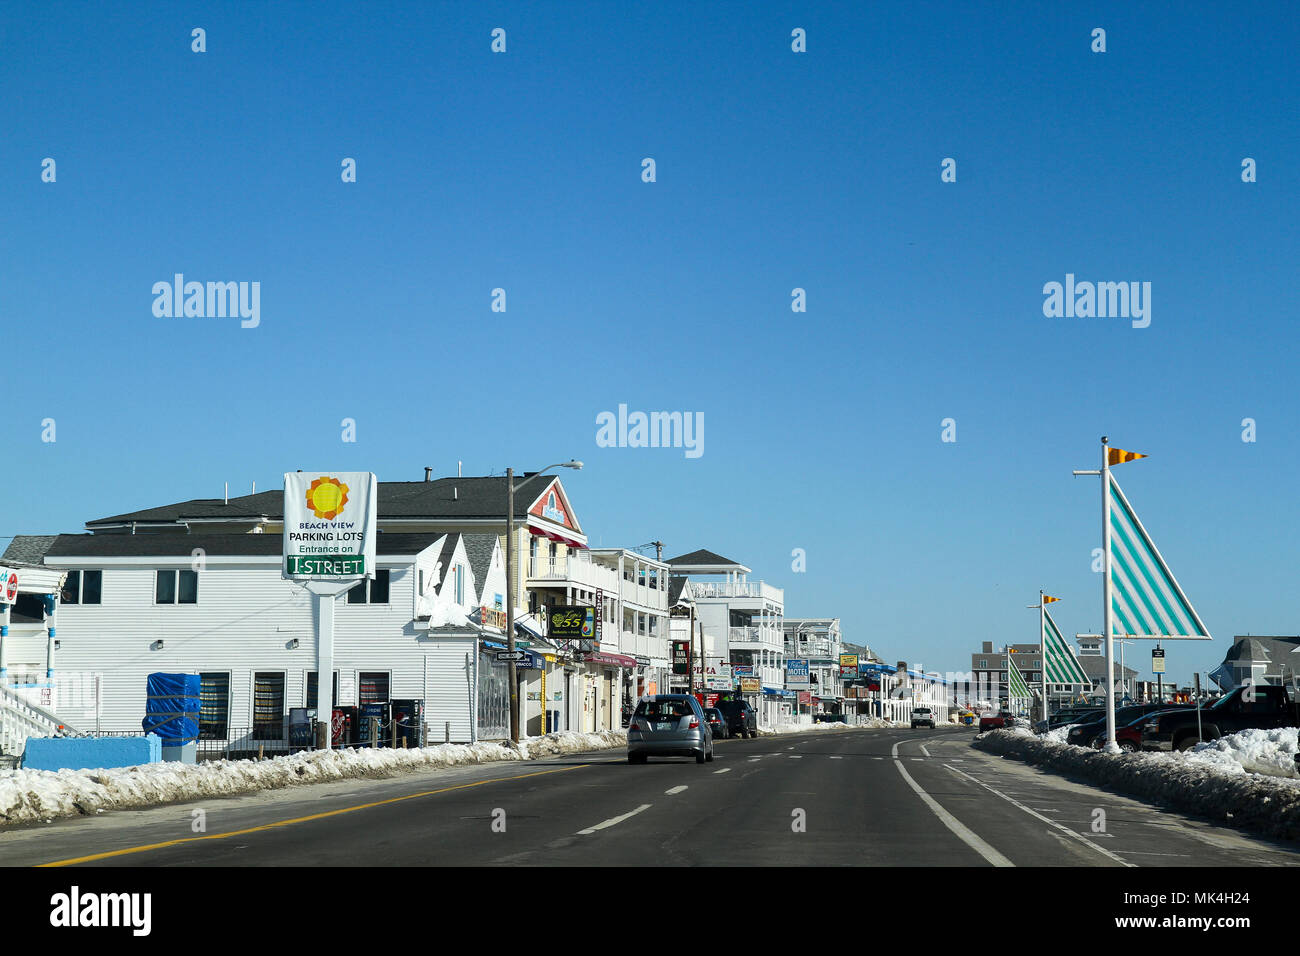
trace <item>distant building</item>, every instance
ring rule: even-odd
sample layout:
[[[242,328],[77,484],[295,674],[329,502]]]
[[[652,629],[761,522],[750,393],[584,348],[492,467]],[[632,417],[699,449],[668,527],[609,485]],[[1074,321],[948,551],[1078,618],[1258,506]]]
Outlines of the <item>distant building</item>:
[[[1209,676],[1226,692],[1250,680],[1256,683],[1279,684],[1295,684],[1300,670],[1300,636],[1237,636],[1221,664]]]

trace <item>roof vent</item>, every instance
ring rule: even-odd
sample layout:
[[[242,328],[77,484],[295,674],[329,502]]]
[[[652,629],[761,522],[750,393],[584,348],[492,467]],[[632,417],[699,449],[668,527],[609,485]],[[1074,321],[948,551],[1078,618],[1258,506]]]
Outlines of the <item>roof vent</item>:
[[[453,500],[458,500],[458,487],[453,486]]]
[[[424,482],[431,482],[431,476],[432,468],[428,466],[424,468],[425,475]]]

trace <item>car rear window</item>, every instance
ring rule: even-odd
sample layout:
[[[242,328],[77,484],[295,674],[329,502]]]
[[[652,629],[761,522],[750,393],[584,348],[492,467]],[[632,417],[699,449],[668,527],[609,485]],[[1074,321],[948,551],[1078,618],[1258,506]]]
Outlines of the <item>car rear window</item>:
[[[684,700],[665,700],[663,701],[644,701],[639,704],[635,712],[635,716],[651,718],[678,718],[692,715],[692,711],[688,702]]]

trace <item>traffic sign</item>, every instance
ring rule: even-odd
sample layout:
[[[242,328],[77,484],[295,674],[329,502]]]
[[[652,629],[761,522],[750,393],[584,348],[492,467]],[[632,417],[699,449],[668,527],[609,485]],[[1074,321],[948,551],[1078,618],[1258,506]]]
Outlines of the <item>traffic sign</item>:
[[[501,651],[496,653],[495,658],[496,662],[518,662],[526,659],[529,652],[518,651]]]
[[[1165,673],[1165,650],[1161,648],[1154,648],[1152,651],[1152,673]]]

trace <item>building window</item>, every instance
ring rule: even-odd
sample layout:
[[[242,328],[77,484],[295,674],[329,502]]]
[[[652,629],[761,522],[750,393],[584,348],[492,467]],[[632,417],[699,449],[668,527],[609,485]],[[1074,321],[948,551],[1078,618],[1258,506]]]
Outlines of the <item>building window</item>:
[[[214,673],[200,673],[200,698],[199,739],[222,740],[228,737],[230,673],[226,672]]]
[[[102,593],[102,570],[75,570],[68,572],[60,599],[62,604],[100,604]]]
[[[988,667],[988,663],[986,659],[980,659],[978,662],[978,667],[983,669]]]
[[[318,671],[309,671],[307,675],[305,694],[305,706],[309,708],[318,708]],[[334,670],[332,685],[332,701],[334,709],[339,707],[339,672]]]
[[[253,716],[254,723],[253,734],[254,739],[278,739],[282,737],[284,728],[285,676],[283,672],[257,672],[254,677]]]
[[[465,576],[463,565],[457,564],[455,568],[455,603],[463,607],[465,602],[464,591]]]
[[[197,572],[192,570],[157,570],[156,575],[155,604],[197,604]]]
[[[375,571],[375,578],[361,581],[347,592],[347,604],[387,604],[389,600],[390,571],[386,569],[380,569]]]
[[[359,674],[358,687],[358,704],[377,703],[386,703],[389,699],[389,686],[390,676],[388,672],[363,672]]]

